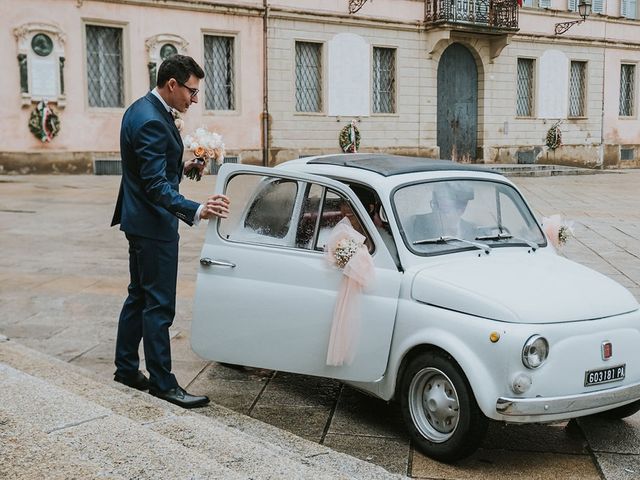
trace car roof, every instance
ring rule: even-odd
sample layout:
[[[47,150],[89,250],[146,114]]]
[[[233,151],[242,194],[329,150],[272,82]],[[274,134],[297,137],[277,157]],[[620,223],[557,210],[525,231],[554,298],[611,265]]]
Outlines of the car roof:
[[[484,167],[471,164],[461,164],[446,160],[439,160],[435,159],[384,154],[337,154],[303,159],[305,164],[314,165],[328,165],[348,167],[370,171],[385,177],[404,174],[423,172],[450,171],[470,171],[500,174]]]

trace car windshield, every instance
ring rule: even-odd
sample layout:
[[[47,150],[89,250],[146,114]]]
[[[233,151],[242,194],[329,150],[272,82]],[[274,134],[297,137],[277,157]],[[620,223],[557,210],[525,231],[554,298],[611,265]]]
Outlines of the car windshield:
[[[528,246],[534,248],[545,245],[546,241],[535,219],[519,194],[513,187],[500,182],[456,179],[415,183],[397,189],[393,196],[394,209],[407,247],[413,252],[419,255],[441,254],[459,250],[476,248],[488,251],[492,248],[510,246]]]

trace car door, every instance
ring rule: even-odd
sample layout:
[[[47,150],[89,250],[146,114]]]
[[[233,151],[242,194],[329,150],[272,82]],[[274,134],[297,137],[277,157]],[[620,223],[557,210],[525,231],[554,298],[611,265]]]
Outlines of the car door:
[[[401,275],[367,213],[350,189],[340,182],[317,176],[285,172],[269,168],[227,164],[220,170],[216,187],[218,193],[227,193],[231,198],[231,216],[227,219],[209,221],[198,272],[192,324],[192,347],[201,357],[222,362],[356,381],[375,381],[385,373],[395,319]],[[337,367],[326,366],[327,350],[336,298],[343,278],[342,271],[330,264],[318,247],[326,233],[321,227],[335,214],[326,205],[336,195],[349,201],[366,232],[375,267],[375,277],[359,296],[360,329],[354,359],[350,364]]]

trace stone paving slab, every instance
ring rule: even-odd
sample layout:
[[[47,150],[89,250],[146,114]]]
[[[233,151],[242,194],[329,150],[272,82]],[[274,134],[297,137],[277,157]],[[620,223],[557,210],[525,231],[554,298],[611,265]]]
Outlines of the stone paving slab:
[[[0,334],[11,328],[38,348],[95,371],[103,380],[110,381],[113,372],[108,357],[127,283],[126,243],[121,232],[108,227],[118,186],[119,177],[67,176],[33,176],[8,177],[0,193],[0,224],[4,257],[0,257]],[[427,475],[418,452],[393,443],[404,441],[399,433],[403,426],[395,421],[393,406],[342,387],[333,396],[303,397],[295,376],[280,380],[282,373],[265,371],[239,372],[213,363],[200,370],[202,363],[189,357],[188,340],[197,261],[204,236],[204,228],[182,228],[176,319],[172,331],[180,381],[196,392],[208,393],[222,404],[313,439],[365,459],[380,463],[391,470],[416,475]],[[575,236],[560,253],[616,279],[640,299],[640,201],[637,193],[640,171],[635,170],[613,175],[557,176],[545,178],[513,178],[539,217],[559,213],[574,223]],[[564,438],[566,427],[528,426],[504,432],[492,427],[481,452],[500,452],[503,475],[512,470],[518,476],[517,463],[508,459],[542,452],[545,462],[538,464],[540,477],[555,475],[556,465],[581,466],[564,460],[566,455],[588,460],[589,449],[585,451],[579,442]],[[457,472],[441,465],[429,466],[443,478],[478,478],[496,475],[496,467],[482,456],[473,457]],[[200,199],[213,191],[214,179],[206,176],[202,182],[184,182],[181,189],[189,198]],[[84,322],[101,328],[101,345],[91,347],[93,339],[77,327]],[[614,464],[618,457],[605,451],[595,453],[594,460]],[[392,455],[406,455],[401,463],[389,460]],[[74,211],[74,223],[66,220],[69,211]],[[380,455],[388,446],[394,453]],[[592,426],[595,436],[602,427]],[[302,376],[301,383],[314,381]],[[573,472],[569,470],[563,478],[570,478]],[[507,434],[509,441],[499,441]]]
[[[412,472],[412,477],[419,479],[471,479],[511,480],[515,479],[524,480],[547,480],[551,479],[576,480],[600,480],[600,475],[589,455],[575,455],[521,451],[480,449],[477,453],[455,465],[445,465],[418,454],[413,455]]]
[[[607,480],[637,480],[640,476],[640,458],[637,454],[632,456],[610,453],[603,453],[597,452],[594,454],[603,477]]]

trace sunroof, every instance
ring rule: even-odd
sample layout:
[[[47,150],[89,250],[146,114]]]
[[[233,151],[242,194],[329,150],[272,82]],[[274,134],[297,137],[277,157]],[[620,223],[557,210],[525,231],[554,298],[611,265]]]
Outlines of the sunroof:
[[[401,174],[420,172],[450,170],[473,171],[496,173],[495,171],[479,166],[470,164],[461,164],[446,160],[379,154],[338,154],[309,160],[307,164],[324,164],[357,168],[374,172],[384,176],[389,176]]]

